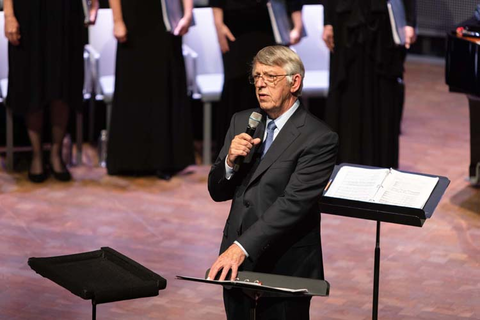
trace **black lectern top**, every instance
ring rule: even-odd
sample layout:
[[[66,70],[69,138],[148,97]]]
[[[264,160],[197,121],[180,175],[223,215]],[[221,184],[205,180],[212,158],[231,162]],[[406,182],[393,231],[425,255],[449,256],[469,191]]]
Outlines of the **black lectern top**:
[[[31,268],[39,274],[49,279],[83,299],[92,299],[97,304],[144,297],[157,296],[159,290],[166,289],[166,280],[133,260],[108,247],[102,247],[100,250],[76,254],[62,256],[39,258],[29,258],[28,263]]]

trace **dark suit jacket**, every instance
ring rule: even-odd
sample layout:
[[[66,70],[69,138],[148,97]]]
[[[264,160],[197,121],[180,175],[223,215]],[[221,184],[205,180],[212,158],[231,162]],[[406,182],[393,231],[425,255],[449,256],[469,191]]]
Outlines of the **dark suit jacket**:
[[[255,147],[238,172],[229,181],[225,177],[225,159],[234,136],[245,131],[248,118],[252,111],[263,112],[255,109],[242,111],[233,115],[223,148],[209,174],[208,186],[211,197],[216,201],[232,200],[231,210],[225,226],[220,252],[225,251],[236,239],[250,255],[241,266],[244,270],[323,279],[323,269],[320,239],[320,211],[317,203],[335,165],[338,140],[337,134],[331,131],[324,123],[313,116],[300,106],[283,127],[263,159],[260,156],[261,144]],[[256,131],[254,137],[263,138],[266,114]]]

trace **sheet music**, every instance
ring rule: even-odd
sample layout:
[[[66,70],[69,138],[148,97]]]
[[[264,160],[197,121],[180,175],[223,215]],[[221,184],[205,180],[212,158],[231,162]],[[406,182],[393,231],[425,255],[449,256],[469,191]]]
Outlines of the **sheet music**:
[[[324,195],[330,197],[361,201],[416,208],[420,209],[424,207],[439,180],[439,177],[430,177],[422,175],[401,172],[393,169],[372,169],[356,167],[344,166],[338,172],[333,182]]]
[[[423,208],[433,190],[438,182],[439,178],[437,177],[430,177],[419,175],[400,172],[393,169],[391,169],[388,177],[385,181],[383,185],[375,199],[376,202],[407,207],[419,208]]]
[[[335,178],[335,179],[324,196],[362,201],[373,201],[378,190],[390,170],[386,169],[371,169],[345,166],[340,169]]]

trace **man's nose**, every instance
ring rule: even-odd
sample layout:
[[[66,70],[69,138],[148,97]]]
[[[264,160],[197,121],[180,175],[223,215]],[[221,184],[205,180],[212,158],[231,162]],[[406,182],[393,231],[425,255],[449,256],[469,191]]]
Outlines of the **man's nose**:
[[[256,82],[255,85],[255,86],[259,88],[267,86],[266,85],[266,84],[263,78],[264,77],[259,77]]]

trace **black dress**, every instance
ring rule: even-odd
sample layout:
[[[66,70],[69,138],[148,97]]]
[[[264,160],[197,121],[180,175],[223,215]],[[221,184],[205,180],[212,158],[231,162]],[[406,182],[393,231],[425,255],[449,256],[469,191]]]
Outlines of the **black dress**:
[[[333,25],[335,48],[330,60],[330,83],[325,120],[339,135],[340,143],[337,161],[384,167],[398,168],[400,121],[404,98],[403,65],[406,53],[405,48],[395,46],[391,33],[386,0],[325,0],[325,24]],[[407,16],[407,24],[415,27],[415,0],[404,0]]]
[[[229,41],[229,51],[223,55],[224,75],[224,84],[220,103],[216,113],[216,136],[217,152],[221,149],[233,114],[242,110],[258,107],[254,86],[248,83],[248,77],[251,73],[251,62],[258,51],[267,46],[274,45],[275,41],[265,0],[210,0],[209,6],[223,9],[225,24],[237,40],[233,42]],[[301,10],[301,4],[299,0],[287,0],[288,12]]]
[[[84,72],[83,61],[83,47],[85,38],[84,15],[81,0],[13,0],[14,14],[19,23],[21,37],[19,46],[9,45],[9,82],[7,100],[8,106],[17,114],[23,114],[40,110],[53,100],[61,100],[76,109],[81,108],[83,99],[82,93]]]
[[[108,174],[149,174],[157,171],[176,172],[194,163],[193,148],[193,136],[192,132],[189,100],[187,94],[185,68],[182,53],[182,39],[167,32],[162,19],[161,0],[122,0],[122,11],[127,30],[127,42],[118,44],[116,63],[116,79],[108,147],[107,166]]]

